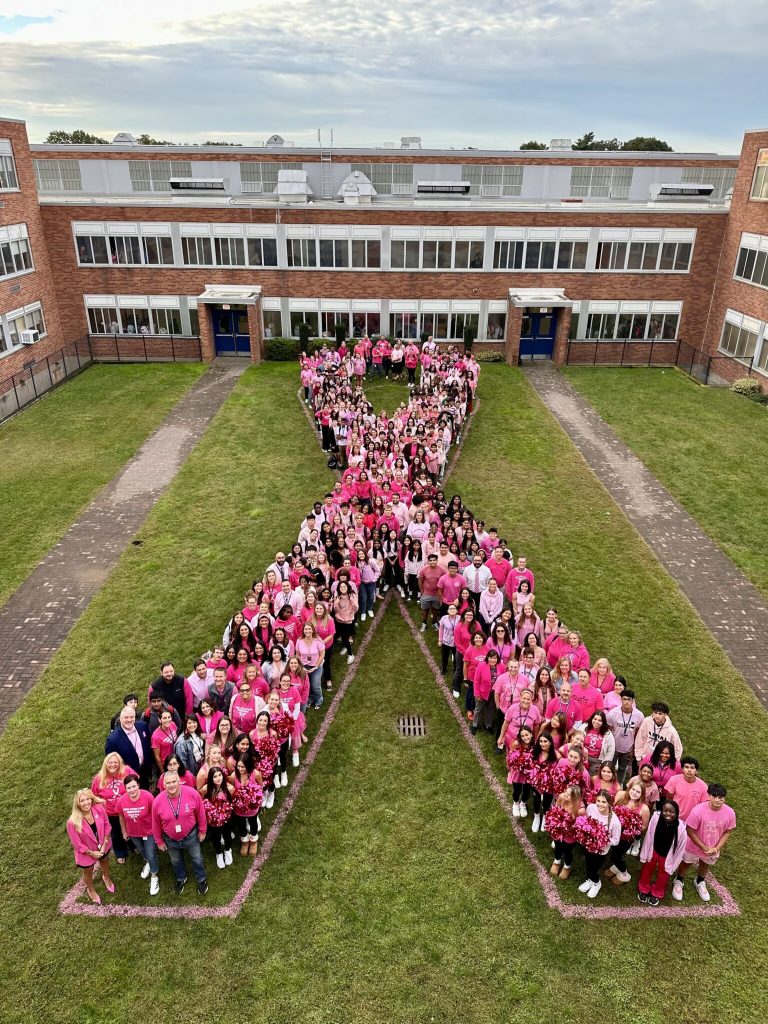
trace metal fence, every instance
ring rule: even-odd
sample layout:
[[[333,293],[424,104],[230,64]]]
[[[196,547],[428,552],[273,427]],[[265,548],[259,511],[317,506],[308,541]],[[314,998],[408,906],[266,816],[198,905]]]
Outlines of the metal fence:
[[[201,361],[201,350],[199,338],[175,338],[168,336],[159,337],[134,335],[103,337],[88,337],[69,344],[40,360],[32,359],[19,370],[0,381],[0,422],[4,421],[52,389],[95,362],[136,362]]]
[[[677,340],[645,340],[621,339],[613,340],[569,339],[566,362],[571,365],[636,366],[677,366],[677,358],[681,342]]]

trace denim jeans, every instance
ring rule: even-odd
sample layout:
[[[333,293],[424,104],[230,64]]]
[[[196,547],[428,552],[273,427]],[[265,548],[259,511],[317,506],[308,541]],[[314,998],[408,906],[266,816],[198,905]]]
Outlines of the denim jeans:
[[[314,706],[319,707],[323,702],[323,692],[322,688],[323,668],[322,664],[315,669],[309,672],[310,694],[310,703]]]
[[[206,872],[201,848],[198,836],[198,830],[196,826],[184,839],[174,839],[164,835],[164,837],[177,881],[181,882],[187,880],[187,871],[184,854],[185,850],[189,857],[197,882],[206,882]]]
[[[359,589],[359,610],[361,614],[366,614],[374,611],[377,585],[376,582],[362,582]]]
[[[153,875],[157,875],[159,868],[158,863],[157,848],[154,836],[150,835],[145,838],[139,837],[130,837],[130,842],[138,852],[150,866],[150,870]]]

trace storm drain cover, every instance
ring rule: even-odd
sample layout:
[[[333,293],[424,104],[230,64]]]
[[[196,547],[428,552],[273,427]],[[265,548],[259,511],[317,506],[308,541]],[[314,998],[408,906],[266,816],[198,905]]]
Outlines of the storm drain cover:
[[[426,733],[426,727],[423,717],[418,715],[403,715],[398,718],[398,731],[401,736],[408,737],[423,737]]]

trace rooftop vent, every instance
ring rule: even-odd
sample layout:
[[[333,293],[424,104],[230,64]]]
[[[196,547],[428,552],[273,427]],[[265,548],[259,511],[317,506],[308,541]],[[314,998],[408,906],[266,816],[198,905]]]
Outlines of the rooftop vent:
[[[134,146],[138,145],[136,138],[130,133],[122,132],[117,134],[116,134],[112,141],[112,145],[125,145]]]
[[[268,138],[264,144],[266,146],[284,146],[285,142],[284,138],[278,134],[274,134]]]
[[[466,195],[470,192],[471,183],[467,181],[423,181],[419,180],[417,183],[417,192],[423,194],[455,194]]]
[[[171,190],[176,191],[225,191],[225,182],[223,178],[170,178],[169,182]]]
[[[308,184],[308,174],[305,170],[281,169],[278,173],[278,182],[274,192],[283,202],[306,202],[311,190]]]
[[[683,183],[661,184],[657,183],[650,186],[650,201],[655,202],[699,202],[711,198],[714,188],[712,184]]]
[[[421,149],[421,137],[415,136],[406,136],[401,138],[401,149]]]
[[[555,151],[572,150],[572,140],[569,138],[550,139],[549,149]]]

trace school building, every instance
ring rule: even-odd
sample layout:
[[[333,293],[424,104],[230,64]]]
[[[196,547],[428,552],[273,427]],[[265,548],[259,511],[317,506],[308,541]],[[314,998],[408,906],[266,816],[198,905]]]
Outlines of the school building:
[[[747,131],[740,154],[572,151],[568,140],[554,140],[548,151],[428,150],[414,137],[380,148],[298,148],[276,136],[255,147],[144,147],[122,134],[109,146],[29,145],[24,121],[0,119],[0,379],[78,343],[96,354],[147,352],[158,358],[248,353],[258,361],[268,337],[297,336],[300,323],[307,322],[313,335],[330,337],[338,321],[354,336],[378,332],[407,338],[426,333],[446,342],[460,340],[469,324],[482,347],[500,349],[511,364],[531,355],[578,363],[675,363],[684,349],[710,356],[711,379],[728,382],[749,372],[768,385],[768,131]]]

